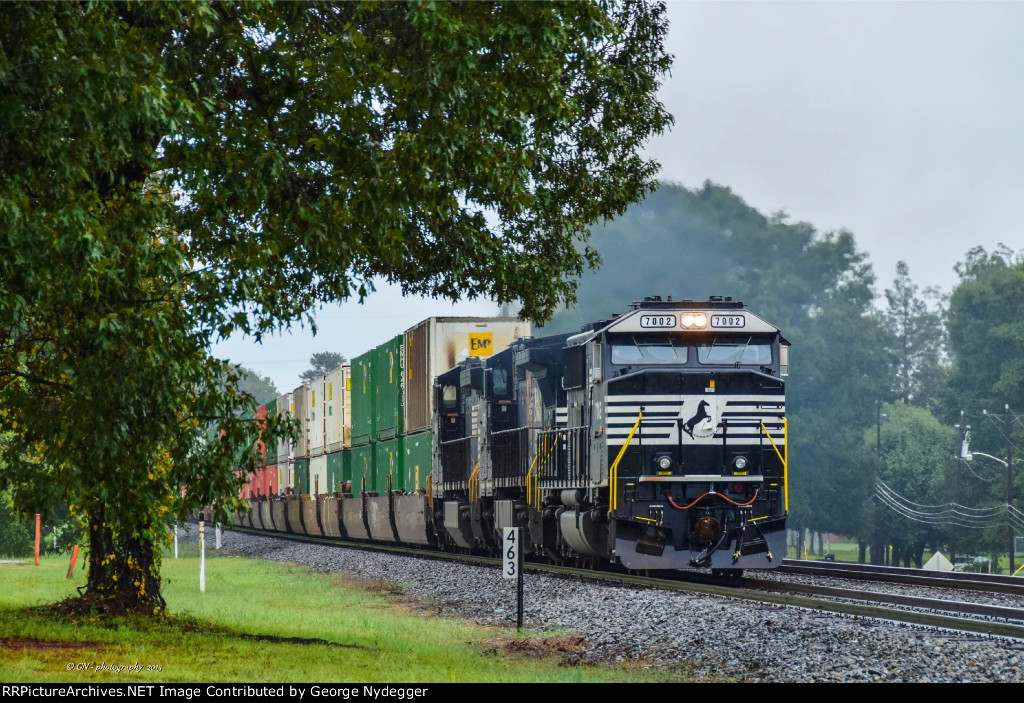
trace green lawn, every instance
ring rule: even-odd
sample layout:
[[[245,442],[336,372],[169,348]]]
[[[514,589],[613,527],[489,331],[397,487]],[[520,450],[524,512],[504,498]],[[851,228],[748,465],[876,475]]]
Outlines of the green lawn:
[[[21,564],[0,564],[0,679],[6,682],[344,682],[348,683],[684,681],[685,674],[639,663],[625,668],[572,664],[572,652],[579,648],[576,636],[515,636],[514,630],[482,627],[454,619],[437,617],[422,605],[407,600],[392,584],[355,584],[336,575],[314,574],[307,567],[230,557],[207,558],[206,593],[199,593],[196,552],[182,549],[182,559],[164,558],[164,594],[173,616],[142,621],[103,622],[90,618],[59,622],[43,617],[29,608],[72,596],[85,577],[80,567],[68,581],[66,557],[44,558],[39,568],[29,560]],[[141,671],[96,670],[100,666],[141,666]]]

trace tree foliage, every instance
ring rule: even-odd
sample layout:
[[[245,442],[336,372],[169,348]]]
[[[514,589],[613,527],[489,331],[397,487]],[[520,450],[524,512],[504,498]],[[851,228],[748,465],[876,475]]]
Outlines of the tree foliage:
[[[971,249],[956,269],[960,279],[950,297],[948,333],[952,366],[948,390],[948,420],[959,421],[959,411],[964,413],[964,422],[971,426],[970,449],[1005,458],[1009,449],[1014,455],[1013,494],[1020,496],[1022,482],[1020,472],[1019,418],[1024,410],[1024,252],[1016,253],[1001,244],[992,253],[979,246]],[[984,456],[971,463],[961,462],[957,474],[957,493],[976,507],[987,507],[1007,503],[1006,468]],[[965,532],[963,541],[965,548],[1005,554],[1007,547],[1006,527],[992,530]],[[1018,498],[1012,502],[1015,507],[1021,505]]]
[[[264,376],[254,370],[239,365],[235,367],[238,378],[238,388],[244,394],[250,395],[257,406],[265,404],[277,398],[281,394],[270,377]]]
[[[1024,405],[1024,288],[1024,254],[1016,255],[1006,247],[1001,247],[990,254],[981,247],[975,247],[957,267],[960,280],[950,297],[949,318],[949,342],[953,360],[951,390],[972,413],[986,408],[992,411],[1001,411],[1005,404]]]
[[[338,353],[329,351],[325,351],[312,354],[310,360],[310,368],[300,374],[300,380],[304,383],[309,383],[332,371],[342,365],[346,362],[346,358],[342,355]]]
[[[33,537],[27,524],[19,518],[13,507],[10,495],[6,490],[0,493],[0,557],[9,558],[19,558],[31,556],[33,552]]]
[[[953,428],[943,424],[927,410],[899,402],[883,406],[883,421],[880,429],[881,467],[876,476],[901,498],[896,504],[882,505],[876,496],[877,519],[870,526],[876,533],[871,542],[893,547],[897,561],[902,560],[906,567],[912,561],[920,568],[925,547],[941,545],[951,536],[948,527],[922,522],[911,505],[930,506],[945,504],[949,500],[948,477],[955,461],[953,449],[958,436]],[[868,431],[865,436],[866,452],[874,451],[878,440],[876,433]]]
[[[939,306],[930,307],[926,299],[919,294],[919,288],[912,282],[907,264],[901,260],[897,265],[897,274],[892,288],[885,291],[886,307],[883,313],[883,319],[892,337],[891,349],[896,364],[892,373],[894,382],[893,391],[904,403],[933,408],[937,407],[938,397],[944,386],[946,369],[944,356],[945,338],[944,310]],[[925,296],[933,299],[940,297],[934,289],[925,290]]]
[[[3,486],[12,487],[18,506],[33,510],[64,502],[85,523],[89,538],[88,596],[125,609],[160,609],[158,548],[170,519],[209,503],[224,517],[257,435],[253,396],[239,389],[240,370],[209,355],[211,342],[233,334],[260,334],[307,318],[314,302],[367,295],[375,278],[401,283],[406,292],[453,298],[487,295],[501,301],[520,300],[525,315],[540,319],[575,292],[572,276],[599,258],[583,245],[591,223],[618,214],[653,188],[657,164],[638,155],[641,144],[671,120],[654,96],[670,60],[661,47],[666,29],[662,5],[642,3],[97,3],[0,4],[0,429],[12,438],[0,447]],[[266,433],[287,431],[270,420]]]

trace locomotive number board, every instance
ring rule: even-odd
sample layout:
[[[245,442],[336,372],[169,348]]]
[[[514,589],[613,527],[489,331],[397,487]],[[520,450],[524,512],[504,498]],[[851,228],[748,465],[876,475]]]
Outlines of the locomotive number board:
[[[676,315],[640,315],[640,328],[666,329],[676,328]]]
[[[745,318],[741,315],[711,315],[711,326],[714,328],[743,328],[745,325]]]

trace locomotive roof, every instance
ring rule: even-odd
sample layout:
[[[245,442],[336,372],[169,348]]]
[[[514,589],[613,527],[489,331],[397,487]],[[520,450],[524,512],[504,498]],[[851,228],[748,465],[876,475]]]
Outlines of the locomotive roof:
[[[745,308],[744,304],[729,297],[715,296],[703,301],[688,299],[674,301],[670,298],[664,300],[659,296],[653,296],[632,304],[629,312],[596,322],[567,340],[567,347],[584,343],[605,332],[667,332],[671,331],[696,333],[703,332],[738,333],[778,333],[779,329]],[[706,327],[699,329],[685,329],[680,326],[681,313],[693,313],[706,312],[709,323]]]

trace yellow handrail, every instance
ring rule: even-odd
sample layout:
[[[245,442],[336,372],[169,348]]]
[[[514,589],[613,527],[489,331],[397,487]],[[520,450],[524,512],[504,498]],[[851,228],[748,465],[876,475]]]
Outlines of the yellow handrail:
[[[784,471],[784,503],[785,511],[788,515],[788,465],[787,460],[779,450],[770,433],[762,421],[761,426],[764,431],[782,463]],[[788,458],[788,418],[783,418],[784,426],[784,448]]]
[[[479,480],[478,476],[479,472],[479,460],[476,464],[474,469],[469,478],[468,484],[471,501],[476,501],[479,497],[479,488],[478,490]]]
[[[426,478],[427,485],[426,489],[428,504],[431,509],[433,509],[433,497],[432,474],[432,470]]]
[[[539,479],[545,467],[548,466],[549,459],[552,453],[556,449],[558,442],[557,438],[553,439],[552,443],[548,446],[546,441],[548,437],[545,437],[544,461],[538,469],[534,483],[536,507],[540,508],[541,498],[541,492],[539,488]],[[550,436],[551,431],[550,428],[548,431]]]
[[[526,478],[526,488],[528,505],[533,506],[532,499],[533,493],[530,484],[530,478],[533,471],[542,452],[543,452],[546,445],[546,435],[543,439],[542,447],[538,451],[528,471]]]
[[[611,490],[610,503],[612,512],[617,509],[617,468],[622,458],[642,420],[642,412],[640,412],[636,421],[626,440],[610,468],[609,473],[611,484]]]

